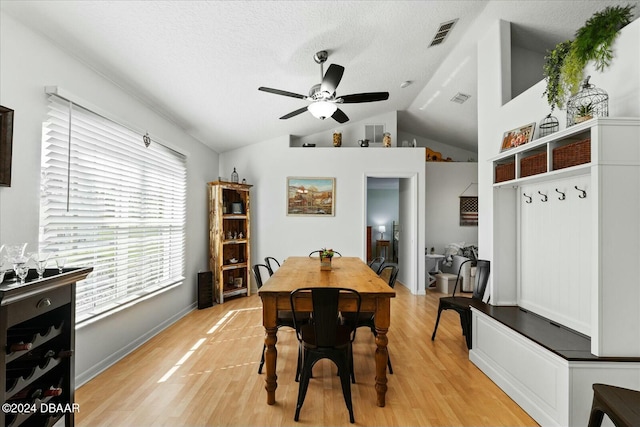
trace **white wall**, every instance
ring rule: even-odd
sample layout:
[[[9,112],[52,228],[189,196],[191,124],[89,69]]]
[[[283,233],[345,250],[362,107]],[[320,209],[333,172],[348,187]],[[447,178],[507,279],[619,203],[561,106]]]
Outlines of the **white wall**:
[[[469,162],[426,162],[426,175],[425,242],[425,248],[434,247],[436,253],[443,254],[446,246],[451,243],[465,242],[469,244],[478,244],[478,226],[459,226],[459,197],[464,192],[464,196],[477,196],[478,170],[478,164]],[[479,200],[479,204],[483,205],[483,200]],[[467,188],[471,183],[475,184]]]
[[[516,97],[540,81],[543,77],[544,55],[538,52],[512,45],[511,54],[511,69],[512,97]]]
[[[439,142],[428,138],[403,131],[398,131],[398,146],[402,146],[403,141],[410,143],[416,138],[416,146],[421,147],[427,147],[436,152],[440,152],[445,159],[450,157],[454,161],[459,162],[476,161],[477,157],[477,152],[466,150]]]
[[[107,318],[77,330],[76,372],[78,384],[84,382],[194,307],[196,296],[195,278],[198,271],[207,269],[208,232],[206,194],[206,182],[215,180],[218,175],[218,155],[106,79],[39,35],[27,29],[5,13],[0,12],[0,104],[15,110],[13,142],[13,163],[12,184],[11,188],[0,188],[0,243],[27,242],[30,249],[36,250],[38,242],[40,158],[41,150],[41,128],[46,112],[45,85],[56,85],[90,102],[104,111],[112,112],[115,117],[148,131],[152,137],[166,142],[187,156],[186,280],[184,284]]]
[[[281,137],[220,154],[220,161],[226,170],[236,167],[240,176],[246,176],[248,183],[254,185],[251,192],[252,202],[252,263],[271,255],[280,260],[290,256],[298,256],[322,247],[332,247],[346,256],[366,257],[366,201],[367,175],[379,177],[416,177],[417,199],[414,212],[418,215],[414,241],[415,249],[424,247],[424,148],[385,148],[325,147],[307,148],[289,147],[289,137]],[[336,177],[336,196],[335,217],[295,217],[286,215],[286,177]],[[415,278],[425,277],[423,270],[416,274],[401,269],[398,279],[416,292],[419,287],[424,288],[424,283],[418,283]],[[422,263],[413,268],[424,269]]]

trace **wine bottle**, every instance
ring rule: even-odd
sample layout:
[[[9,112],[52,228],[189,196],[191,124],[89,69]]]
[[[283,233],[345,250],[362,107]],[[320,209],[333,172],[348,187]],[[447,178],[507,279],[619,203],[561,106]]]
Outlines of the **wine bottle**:
[[[23,389],[9,398],[8,401],[25,400],[33,401],[42,397],[43,391],[41,388],[32,387],[28,387]]]
[[[30,350],[32,347],[32,343],[30,342],[25,343],[24,341],[19,341],[21,342],[13,343],[7,346],[7,354],[12,353],[18,351],[23,351]]]
[[[35,385],[37,386],[27,387],[21,390],[9,398],[8,401],[24,400],[35,401],[35,399],[42,399],[46,397],[53,397],[58,396],[62,394],[62,388],[57,386],[48,386],[43,387],[39,385]]]
[[[73,350],[56,349],[40,346],[28,352],[10,363],[6,366],[18,368],[20,367],[37,366],[43,367],[52,359],[62,359],[71,357],[73,354]]]

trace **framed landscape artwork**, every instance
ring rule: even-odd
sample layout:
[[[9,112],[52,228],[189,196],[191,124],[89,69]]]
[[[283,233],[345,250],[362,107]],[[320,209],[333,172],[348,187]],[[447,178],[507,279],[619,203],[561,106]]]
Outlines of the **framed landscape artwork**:
[[[504,133],[502,142],[501,151],[507,150],[530,142],[533,138],[536,123],[534,122],[521,127],[520,127]]]
[[[287,177],[287,216],[335,216],[335,178],[318,178],[296,177]]]
[[[12,146],[13,120],[14,110],[1,106],[0,107],[0,186],[11,186]]]

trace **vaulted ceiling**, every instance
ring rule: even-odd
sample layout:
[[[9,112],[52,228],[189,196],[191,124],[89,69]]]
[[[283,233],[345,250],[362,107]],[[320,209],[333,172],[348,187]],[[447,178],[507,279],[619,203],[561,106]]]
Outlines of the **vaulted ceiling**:
[[[362,1],[147,1],[100,0],[94,1],[24,1],[2,0],[0,4],[2,10],[46,37],[181,127],[192,136],[220,152],[287,134],[302,136],[338,127],[332,119],[322,121],[305,112],[287,120],[279,120],[280,116],[305,106],[308,101],[258,91],[258,87],[265,86],[305,95],[321,78],[320,67],[312,58],[317,51],[326,50],[330,53],[324,68],[333,63],[344,65],[345,71],[337,95],[388,90],[390,94],[388,101],[342,105],[342,109],[353,122],[390,111],[398,111],[398,129],[468,150],[477,148],[476,45],[489,25],[499,18],[513,23],[514,41],[524,48],[542,53],[560,41],[571,38],[576,30],[595,12],[611,4],[629,4],[624,1]],[[441,23],[458,20],[444,43],[428,47]],[[449,100],[459,91],[472,96],[464,105]],[[413,83],[402,89],[405,80]]]

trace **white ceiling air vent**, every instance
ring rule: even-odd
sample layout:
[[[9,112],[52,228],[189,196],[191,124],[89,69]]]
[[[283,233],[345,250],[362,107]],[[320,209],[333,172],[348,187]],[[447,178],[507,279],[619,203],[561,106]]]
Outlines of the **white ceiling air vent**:
[[[450,32],[458,20],[457,17],[456,19],[443,23],[442,22],[429,46],[430,47],[438,45],[444,42]]]
[[[466,101],[472,96],[467,94],[466,94],[459,92],[452,98],[451,97],[451,101],[457,103],[462,104]]]

